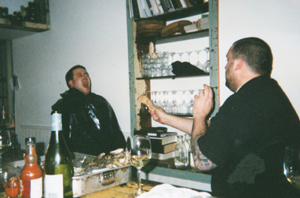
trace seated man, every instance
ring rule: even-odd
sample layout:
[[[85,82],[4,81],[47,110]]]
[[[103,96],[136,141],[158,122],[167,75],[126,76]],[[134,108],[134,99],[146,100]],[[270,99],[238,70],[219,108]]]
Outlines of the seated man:
[[[85,68],[80,65],[76,65],[69,70],[66,75],[66,82],[69,90],[60,95],[63,97],[57,101],[52,107],[52,110],[62,113],[62,117],[64,137],[69,147],[70,151],[94,155],[98,155],[103,152],[107,154],[111,151],[120,148],[125,148],[125,138],[120,128],[115,114],[111,106],[106,99],[101,96],[91,93],[91,80]]]

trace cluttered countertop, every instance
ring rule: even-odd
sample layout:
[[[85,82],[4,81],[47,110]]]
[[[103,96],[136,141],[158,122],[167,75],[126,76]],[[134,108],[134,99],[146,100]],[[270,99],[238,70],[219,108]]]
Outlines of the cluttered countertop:
[[[74,175],[71,179],[73,184],[73,197],[80,197],[84,196],[91,197],[95,196],[100,193],[101,197],[108,193],[121,193],[120,197],[125,196],[136,188],[137,184],[132,181],[136,181],[136,169],[129,163],[128,159],[133,160],[124,149],[119,149],[111,151],[110,155],[101,154],[98,156],[93,156],[80,153],[74,153],[73,165],[74,169]],[[178,183],[174,183],[158,179],[151,179],[151,173],[158,174],[154,171],[160,170],[164,176],[174,176],[174,171],[179,172],[179,179],[188,180],[198,180],[199,174],[206,176],[193,168],[189,166],[179,168],[176,162],[176,156],[173,149],[173,155],[168,157],[164,158],[165,155],[158,150],[153,149],[152,158],[144,162],[140,161],[135,162],[143,167],[142,172],[148,176],[142,176],[144,185],[142,189],[151,193],[157,193],[157,189],[161,192],[169,193],[177,191],[181,193],[190,193],[190,189],[196,189],[196,192],[203,191],[210,191],[202,188],[193,188],[198,185],[190,186],[184,186],[186,182],[182,181]],[[10,162],[5,164],[8,168],[20,173],[24,165],[24,159],[9,159]],[[173,137],[176,135],[172,135],[171,142],[165,144],[175,145],[178,139]],[[40,167],[44,167],[44,156],[40,156]],[[209,179],[205,179],[205,183],[210,183]],[[187,178],[180,178],[183,174]],[[160,146],[164,147],[164,143]],[[158,155],[154,156],[156,152]],[[155,147],[159,147],[157,144]]]

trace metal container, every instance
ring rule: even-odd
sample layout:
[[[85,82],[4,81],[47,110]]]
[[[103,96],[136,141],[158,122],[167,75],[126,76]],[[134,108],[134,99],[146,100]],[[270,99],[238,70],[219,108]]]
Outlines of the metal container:
[[[131,165],[121,167],[108,169],[109,168],[95,169],[88,173],[83,174],[78,176],[73,176],[73,197],[78,197],[95,192],[113,187],[131,181],[132,169]],[[24,165],[24,160],[20,160],[8,164],[7,167],[15,169],[20,172]],[[75,158],[82,158],[87,155],[79,153],[75,153]],[[44,156],[41,156],[41,164],[43,164]]]

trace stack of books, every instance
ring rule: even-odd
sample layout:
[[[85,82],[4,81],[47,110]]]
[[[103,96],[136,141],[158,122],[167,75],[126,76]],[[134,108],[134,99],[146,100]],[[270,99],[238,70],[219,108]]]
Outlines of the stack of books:
[[[131,18],[144,18],[151,17],[156,15],[160,15],[165,13],[174,11],[199,5],[208,2],[208,0],[127,0],[129,1],[130,15]]]
[[[164,160],[168,159],[173,158],[175,157],[175,153],[177,141],[177,133],[175,132],[167,132],[167,129],[163,127],[158,127],[156,128],[151,128],[148,130],[140,131],[138,132],[139,134],[148,135],[150,139],[152,148],[152,159]]]

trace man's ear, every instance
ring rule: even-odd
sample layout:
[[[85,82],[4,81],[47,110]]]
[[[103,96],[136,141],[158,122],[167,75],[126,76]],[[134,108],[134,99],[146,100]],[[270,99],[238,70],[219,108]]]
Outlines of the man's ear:
[[[69,80],[71,81],[68,81],[69,86],[72,88],[74,87],[73,82],[73,80]]]
[[[240,70],[242,67],[244,63],[243,59],[241,58],[237,58],[235,61],[235,70]]]

